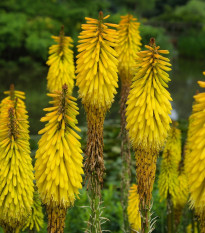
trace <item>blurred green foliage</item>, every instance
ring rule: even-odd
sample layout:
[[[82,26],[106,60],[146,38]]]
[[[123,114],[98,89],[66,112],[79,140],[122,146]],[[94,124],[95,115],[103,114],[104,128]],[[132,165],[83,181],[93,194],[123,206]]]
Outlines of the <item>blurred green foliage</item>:
[[[190,0],[184,5],[178,6],[174,6],[171,4],[164,4],[164,11],[162,14],[158,15],[151,19],[152,23],[154,21],[156,26],[158,24],[165,27],[170,35],[174,38],[176,47],[179,55],[191,59],[201,59],[205,60],[204,54],[205,54],[204,36],[205,36],[205,0]]]
[[[195,30],[191,30],[185,33],[183,34],[185,35],[180,36],[178,42],[178,50],[181,55],[185,57],[189,57],[195,59],[203,59],[204,61],[205,47],[204,39],[205,37],[205,27],[204,30],[203,30],[198,33],[197,34]]]
[[[166,34],[166,30],[164,28],[160,27],[155,27],[148,25],[143,25],[143,23],[140,27],[140,31],[142,39],[142,43],[143,45],[148,44],[151,37],[154,37],[156,41],[156,43],[158,46],[159,44],[162,49],[166,49],[165,48],[170,51],[171,57],[173,57],[174,56],[176,51],[175,50],[171,42],[171,41],[170,37]]]
[[[15,64],[23,57],[30,57],[34,60],[45,63],[48,52],[48,48],[52,43],[51,35],[58,35],[61,25],[65,25],[65,33],[74,39],[74,44],[77,45],[77,36],[80,31],[80,26],[84,21],[84,16],[94,17],[98,17],[98,11],[103,10],[105,14],[111,14],[110,20],[117,24],[120,19],[120,15],[131,13],[135,14],[140,19],[145,17],[151,20],[151,16],[156,16],[155,20],[165,20],[171,22],[199,22],[201,23],[205,21],[205,2],[201,0],[191,0],[187,2],[187,0],[165,0],[167,1],[159,0],[130,0],[126,1],[122,0],[115,0],[111,1],[107,0],[80,0],[76,1],[72,0],[38,0],[34,1],[30,0],[0,0],[0,59],[2,60],[11,61],[15,60]],[[157,29],[151,28],[147,28],[146,31],[154,35],[159,32],[161,36],[165,35],[167,33],[161,29],[157,32]]]
[[[14,83],[16,88],[26,92],[26,103],[30,118],[30,130],[32,134],[36,134],[41,129],[43,125],[39,120],[44,114],[42,109],[47,106],[49,98],[46,97],[46,78],[48,69],[45,65],[48,54],[48,48],[53,42],[50,35],[58,35],[61,25],[65,24],[65,33],[74,39],[74,44],[77,45],[77,36],[81,30],[80,27],[84,21],[84,16],[97,17],[98,11],[102,9],[106,14],[115,11],[112,6],[116,6],[117,12],[111,15],[110,21],[118,23],[120,19],[120,15],[126,15],[129,8],[130,11],[137,7],[136,3],[132,1],[126,3],[122,1],[119,4],[104,0],[93,3],[89,0],[83,1],[48,1],[14,0],[4,0],[0,2],[0,66],[1,70],[0,77],[0,99],[4,98],[3,91],[9,88],[10,83]],[[150,37],[156,37],[157,42],[162,48],[166,48],[173,51],[173,47],[168,36],[163,28],[155,28],[151,26],[143,25],[140,28],[143,39],[142,44],[148,44]],[[80,117],[80,125],[85,122],[84,118]],[[80,105],[80,110],[81,116],[84,114]],[[74,95],[77,96],[77,91],[75,88]],[[75,54],[76,56],[76,47],[74,47]],[[134,3],[136,6],[132,7]]]
[[[196,23],[199,23],[200,25],[205,23],[205,2],[202,0],[189,0],[185,5],[179,6],[175,6],[175,7],[170,4],[165,5],[164,8],[164,12],[155,18],[155,20],[159,20],[163,21],[181,23],[189,23],[193,25]]]

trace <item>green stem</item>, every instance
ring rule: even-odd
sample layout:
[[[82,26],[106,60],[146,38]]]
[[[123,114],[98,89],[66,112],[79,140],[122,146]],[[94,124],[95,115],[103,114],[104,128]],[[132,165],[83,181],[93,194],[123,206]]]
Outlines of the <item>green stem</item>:
[[[90,226],[89,232],[92,233],[102,233],[101,227],[100,212],[101,211],[100,208],[101,200],[100,193],[98,192],[96,192],[96,187],[94,187],[91,189],[90,200],[90,205],[91,209],[90,220],[89,222]],[[99,192],[100,187],[99,185],[98,190]],[[98,185],[97,183],[96,185]]]
[[[143,207],[141,208],[142,222],[142,227],[141,232],[144,233],[149,233],[150,231],[150,209],[148,205],[145,205],[144,209]]]
[[[126,83],[122,83],[120,106],[121,120],[121,149],[122,167],[121,188],[121,203],[123,211],[123,224],[122,229],[124,233],[130,232],[130,228],[128,218],[127,212],[128,202],[128,198],[130,185],[131,175],[131,161],[130,144],[126,128],[126,115],[125,117],[126,109],[126,103],[129,92],[130,87],[129,82],[124,82]]]
[[[194,213],[195,212],[191,211],[191,216],[192,224],[192,228],[191,232],[194,233],[195,233],[195,228],[194,217]]]
[[[101,202],[101,189],[103,185],[103,177],[105,168],[104,164],[103,153],[103,130],[104,116],[105,116],[104,112],[98,109],[88,107],[86,110],[87,114],[88,128],[88,134],[86,152],[86,158],[84,166],[85,171],[86,175],[86,181],[88,182],[87,186],[88,190],[88,194],[90,198],[90,207],[91,211],[90,218],[88,223],[87,232],[92,233],[102,233],[101,226],[101,210],[100,206]]]
[[[169,233],[173,233],[173,229],[174,231],[173,227],[174,223],[173,225],[173,204],[171,198],[171,196],[168,192],[167,203],[167,232]]]

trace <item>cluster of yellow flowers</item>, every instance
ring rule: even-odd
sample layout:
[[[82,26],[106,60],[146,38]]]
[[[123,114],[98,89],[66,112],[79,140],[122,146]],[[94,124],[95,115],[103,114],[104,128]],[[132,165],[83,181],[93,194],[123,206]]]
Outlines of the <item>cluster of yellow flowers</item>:
[[[62,206],[67,207],[73,204],[76,197],[79,193],[79,189],[82,188],[82,173],[83,175],[82,162],[83,159],[82,154],[81,145],[79,141],[80,137],[74,130],[81,131],[76,125],[77,123],[76,115],[78,114],[78,109],[75,98],[68,95],[67,90],[67,85],[64,85],[61,92],[56,91],[47,95],[53,98],[53,100],[49,102],[54,106],[43,110],[49,112],[40,120],[43,122],[48,121],[44,129],[40,130],[38,134],[43,134],[39,142],[39,148],[36,153],[35,173],[38,189],[43,203],[47,205]]]
[[[137,232],[141,230],[141,218],[139,209],[139,205],[140,201],[138,191],[137,185],[133,184],[130,188],[129,194],[128,207],[127,211],[128,213],[128,217],[131,228],[134,231],[132,232]]]
[[[118,41],[118,45],[116,48],[118,55],[118,62],[119,60],[118,69],[119,75],[121,79],[121,92],[120,103],[121,125],[121,147],[122,169],[121,190],[122,194],[121,201],[123,209],[123,228],[125,232],[129,231],[128,217],[127,214],[128,196],[130,185],[131,166],[131,162],[130,143],[126,128],[126,106],[127,98],[129,93],[130,87],[134,73],[134,67],[136,62],[137,54],[140,50],[141,43],[141,39],[139,29],[140,23],[131,15],[129,14],[125,16],[121,16],[121,20],[119,24],[118,31],[119,36]]]
[[[134,148],[140,148],[153,151],[159,151],[163,146],[167,136],[171,121],[170,116],[172,108],[170,102],[171,98],[169,93],[166,89],[168,80],[170,82],[169,75],[165,72],[171,70],[169,60],[169,59],[159,54],[168,54],[168,50],[159,50],[160,47],[155,45],[154,41],[151,41],[150,45],[145,45],[147,50],[137,53],[138,57],[136,67],[136,72],[131,87],[127,103],[127,110],[126,114],[127,118],[127,128]]]
[[[205,176],[205,168],[204,164],[205,160],[205,140],[204,142],[205,132],[204,128],[205,120],[205,92],[199,93],[194,96],[195,102],[193,105],[193,112],[189,120],[189,127],[187,143],[187,151],[185,161],[185,170],[188,176],[188,180],[191,196],[191,202],[199,214],[203,212],[205,208],[205,192],[204,188]],[[205,88],[205,82],[199,81],[198,83],[200,87]]]
[[[118,34],[116,30],[108,28],[111,27],[116,27],[119,25],[108,23],[104,23],[104,20],[107,19],[110,15],[103,17],[103,15],[100,11],[99,19],[85,18],[88,24],[82,24],[82,31],[78,37],[81,40],[79,40],[77,60],[77,69],[76,84],[79,88],[79,97],[82,98],[82,103],[86,106],[102,109],[109,109],[113,101],[116,90],[118,86],[117,81],[118,83],[117,66],[118,66],[117,53],[114,49],[117,45]]]
[[[47,77],[47,87],[50,92],[55,91],[60,91],[65,83],[68,85],[68,93],[71,94],[74,86],[74,77],[75,79],[74,71],[75,67],[74,66],[74,61],[73,52],[71,48],[72,47],[73,47],[72,41],[73,42],[72,38],[64,36],[64,34],[63,27],[60,33],[60,36],[52,36],[52,37],[57,44],[53,45],[49,48],[49,53],[50,55],[47,62],[47,65],[49,65],[49,71]]]
[[[181,214],[184,207],[188,199],[189,192],[188,187],[188,181],[186,173],[184,171],[184,167],[182,162],[181,153],[181,132],[176,126],[177,123],[173,122],[173,125],[169,133],[166,144],[164,148],[162,156],[162,160],[159,178],[158,184],[159,188],[159,192],[161,199],[167,199],[167,204],[171,209],[170,203],[173,203],[174,210],[173,208],[175,220],[175,227],[177,227],[180,222]]]
[[[44,222],[43,218],[44,220],[43,209],[42,211],[41,201],[39,197],[39,195],[37,191],[35,191],[34,194],[33,199],[33,203],[31,213],[28,218],[27,217],[26,223],[23,229],[24,231],[27,227],[30,230],[36,229],[38,232],[42,227]]]
[[[118,59],[119,63],[118,67],[119,77],[120,75],[122,81],[130,82],[132,78],[134,72],[135,60],[137,58],[137,54],[140,50],[141,43],[141,39],[139,31],[139,27],[140,23],[131,15],[127,15],[125,16],[121,16],[121,20],[118,27],[119,39],[118,45],[116,48],[116,50],[118,54]]]
[[[33,202],[33,179],[34,181],[32,162],[30,154],[28,123],[28,117],[23,100],[25,97],[25,93],[12,89],[4,93],[10,95],[1,101],[0,118],[0,156],[1,154],[0,161],[0,220],[3,224],[4,228],[17,228],[24,224],[25,219],[30,213]]]
[[[162,198],[166,198],[170,193],[175,207],[184,205],[187,200],[188,190],[186,172],[189,177],[192,204],[199,213],[204,213],[205,203],[204,183],[205,179],[205,143],[203,139],[205,135],[205,131],[203,127],[205,123],[205,93],[196,94],[191,118],[187,145],[186,170],[179,171],[179,165],[181,158],[181,132],[175,126],[170,129],[171,117],[170,119],[172,98],[167,90],[170,79],[167,71],[171,70],[170,60],[162,55],[169,54],[168,50],[161,50],[152,37],[149,45],[145,45],[146,51],[140,51],[141,39],[139,32],[139,23],[132,15],[122,16],[119,25],[104,22],[110,15],[104,16],[101,11],[98,19],[86,18],[86,24],[82,24],[79,39],[76,73],[76,84],[79,89],[79,94],[88,116],[88,139],[86,153],[85,170],[96,178],[88,180],[100,186],[103,182],[104,163],[103,158],[103,124],[106,111],[111,107],[118,85],[118,71],[121,78],[122,84],[127,82],[128,89],[124,98],[124,116],[126,103],[126,127],[135,152],[136,161],[137,185],[133,184],[130,189],[127,212],[132,232],[141,231],[141,226],[148,222],[149,215],[141,216],[140,211],[149,209],[155,176],[157,156],[167,140],[164,150],[159,183],[159,191]],[[63,27],[59,36],[52,37],[57,44],[53,45],[49,48],[47,86],[52,106],[44,109],[48,113],[41,118],[41,122],[47,122],[45,127],[38,133],[42,135],[38,143],[39,147],[36,153],[35,174],[38,191],[34,192],[32,161],[30,155],[28,121],[26,107],[24,102],[25,96],[24,92],[16,91],[13,87],[4,93],[9,95],[1,101],[0,108],[0,223],[6,228],[26,228],[39,230],[43,223],[43,216],[40,198],[47,208],[50,232],[57,232],[59,221],[64,222],[66,214],[66,209],[73,205],[82,187],[83,161],[80,138],[76,131],[81,131],[77,126],[78,107],[75,98],[71,96],[74,85],[75,72],[73,52],[71,48],[73,41],[70,37],[65,37]],[[199,82],[201,87],[205,87],[205,82]],[[62,226],[58,232],[63,233]]]
[[[189,194],[188,181],[187,175],[184,170],[184,168],[179,175],[178,178],[178,194],[174,197],[173,201],[175,209],[180,209],[184,207],[187,202]]]
[[[179,163],[181,159],[181,131],[174,126],[170,130],[169,134],[164,150],[163,150],[161,167],[160,172],[159,181],[158,186],[159,184],[159,192],[162,199],[166,199],[168,196],[168,194],[171,195],[173,201],[178,196],[179,190],[179,184],[178,175]]]

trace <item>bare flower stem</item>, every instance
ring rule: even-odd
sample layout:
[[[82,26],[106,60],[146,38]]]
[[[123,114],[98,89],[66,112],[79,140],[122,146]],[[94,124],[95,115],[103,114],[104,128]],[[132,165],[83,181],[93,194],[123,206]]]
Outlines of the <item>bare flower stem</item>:
[[[103,151],[103,129],[104,119],[105,115],[103,111],[93,108],[86,108],[87,116],[88,128],[87,145],[86,152],[85,169],[88,192],[90,199],[90,206],[91,212],[87,232],[92,233],[102,233],[101,224],[101,210],[100,206],[101,202],[101,189],[103,185],[103,178],[105,167],[104,168]]]
[[[155,178],[157,157],[156,153],[151,151],[147,152],[147,151],[137,149],[135,153],[136,163],[136,170],[138,187],[138,191],[140,199],[140,210],[142,217],[142,226],[141,233],[146,233],[151,232],[150,226],[151,222],[150,214],[150,210],[152,195],[153,186]]]
[[[142,207],[142,206],[141,204],[141,208],[142,222],[142,227],[141,232],[144,233],[149,233],[150,231],[150,210],[149,206],[145,205],[147,206]]]
[[[89,227],[90,230],[88,231],[91,233],[102,233],[101,224],[101,218],[100,220],[101,214],[100,206],[101,202],[101,198],[100,194],[95,192],[96,188],[97,187],[92,187],[92,189],[90,191],[90,203],[91,211],[89,223],[90,224]],[[98,187],[98,191],[100,188],[101,187]]]
[[[129,81],[127,82],[122,82],[121,93],[120,107],[121,121],[121,148],[122,168],[121,189],[121,201],[123,212],[123,232],[130,232],[130,228],[128,220],[127,210],[128,204],[128,197],[130,185],[131,173],[131,161],[130,144],[129,139],[126,128],[126,115],[125,117],[126,109],[126,103],[130,88],[130,84]]]
[[[48,223],[47,232],[50,233],[63,233],[64,231],[65,223],[66,213],[67,209],[63,207],[54,207],[51,205],[52,206],[47,206],[48,219]]]
[[[168,192],[167,203],[167,233],[170,233],[174,232],[174,228],[173,213],[173,205],[171,197],[171,196]]]

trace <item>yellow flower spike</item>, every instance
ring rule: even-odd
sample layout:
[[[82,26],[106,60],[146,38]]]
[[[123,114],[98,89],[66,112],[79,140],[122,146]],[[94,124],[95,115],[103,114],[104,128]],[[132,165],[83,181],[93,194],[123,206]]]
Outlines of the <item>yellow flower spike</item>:
[[[137,54],[140,50],[141,42],[141,37],[139,33],[139,27],[140,23],[131,15],[129,14],[125,16],[121,16],[121,20],[119,24],[118,30],[119,34],[119,41],[118,45],[116,49],[117,50],[119,63],[118,67],[119,71],[119,75],[121,78],[122,82],[129,82],[130,84],[133,74],[133,69],[135,65],[135,59],[137,58]]]
[[[141,218],[139,209],[139,205],[140,201],[138,193],[137,185],[133,184],[130,188],[129,194],[128,207],[127,209],[129,222],[133,233],[135,232],[139,232],[141,229]]]
[[[103,13],[99,12],[99,19],[85,18],[86,23],[81,26],[82,30],[79,36],[78,35],[79,40],[77,60],[76,79],[76,85],[80,88],[78,92],[87,114],[88,132],[86,151],[86,159],[84,164],[86,176],[87,186],[90,193],[90,203],[91,211],[88,229],[89,232],[101,232],[101,226],[102,220],[101,213],[101,188],[103,184],[103,176],[105,168],[104,166],[103,151],[103,130],[104,118],[107,110],[111,107],[116,91],[118,79],[117,71],[118,64],[116,48],[118,41],[118,32],[114,29],[109,28],[117,27],[117,25],[104,22],[109,16],[103,17]]]
[[[195,101],[192,108],[192,113],[189,119],[189,125],[187,143],[187,147],[185,159],[185,170],[188,177],[189,190],[191,194],[190,198],[191,202],[191,206],[195,207],[198,215],[204,212],[205,206],[205,191],[204,187],[205,177],[205,165],[204,167],[205,158],[204,154],[205,148],[205,140],[204,142],[205,132],[204,128],[205,120],[205,93],[204,92],[198,93],[194,96]],[[205,82],[200,81],[199,83],[200,87],[205,88]]]
[[[94,108],[105,109],[105,111],[110,108],[116,93],[116,89],[118,86],[117,81],[118,83],[117,67],[118,65],[117,54],[114,48],[117,46],[117,42],[118,34],[116,30],[108,28],[111,27],[118,27],[114,24],[105,23],[103,18],[103,14],[104,13],[100,12],[98,21],[97,19],[85,18],[87,22],[82,25],[82,31],[78,37],[80,39],[79,41],[78,50],[79,54],[77,56],[76,84],[79,88],[79,97],[82,98],[82,102],[85,106]]]
[[[118,30],[119,36],[119,42],[116,48],[118,55],[119,64],[118,65],[119,75],[121,79],[121,96],[120,103],[121,125],[121,138],[122,144],[121,148],[122,166],[122,178],[121,185],[122,201],[121,201],[123,209],[123,228],[125,231],[129,231],[129,227],[127,213],[128,195],[130,186],[130,182],[131,176],[130,178],[131,170],[130,172],[131,167],[130,162],[131,161],[130,144],[129,139],[127,135],[126,124],[126,119],[125,115],[126,111],[126,106],[127,98],[129,93],[130,87],[134,72],[133,69],[136,62],[137,54],[140,50],[141,42],[141,38],[139,32],[139,27],[140,23],[131,15],[129,14],[125,16],[121,16],[121,20],[119,24]]]
[[[76,116],[78,113],[78,108],[75,103],[76,99],[68,95],[68,88],[66,84],[62,87],[62,91],[56,91],[48,95],[52,97],[54,102],[54,107],[43,109],[49,112],[40,120],[49,122],[44,127],[38,134],[43,134],[39,142],[39,148],[36,153],[35,174],[38,188],[42,201],[47,207],[49,222],[48,228],[55,233],[56,231],[55,227],[59,227],[55,223],[59,221],[61,222],[59,231],[63,232],[66,210],[69,206],[73,205],[76,198],[78,198],[79,191],[82,187],[83,161],[80,139],[78,135],[75,131],[80,129],[76,126],[77,122]]]
[[[150,205],[152,194],[151,194],[155,177],[156,166],[156,162],[159,151],[161,150],[167,137],[171,121],[170,116],[172,107],[170,101],[172,100],[168,91],[166,90],[168,81],[170,81],[169,76],[166,71],[171,71],[169,59],[161,55],[169,53],[167,50],[159,50],[160,47],[155,45],[155,39],[151,37],[150,44],[145,46],[147,50],[137,53],[138,57],[136,60],[135,74],[132,80],[131,89],[128,96],[126,112],[126,118],[128,134],[134,149],[135,150],[137,179],[138,185],[138,191],[141,202],[140,208],[142,212],[143,220],[142,227],[144,232],[149,231],[150,225],[149,217]]]
[[[174,126],[173,125],[170,131],[169,130],[169,134],[162,156],[162,160],[159,178],[158,184],[159,188],[159,191],[161,199],[167,199],[168,197],[168,193],[171,197],[174,205],[175,205],[175,201],[179,195],[180,190],[179,186],[178,173],[179,163],[181,159],[181,131]]]
[[[37,232],[41,231],[40,230],[41,227],[42,229],[44,222],[44,216],[42,210],[41,201],[39,197],[39,195],[37,191],[34,192],[34,193],[32,209],[31,213],[27,219],[26,223],[23,229],[24,231],[27,227],[30,230],[36,229]]]
[[[170,82],[169,75],[165,72],[171,70],[169,61],[160,54],[159,46],[156,46],[154,41],[151,39],[150,46],[145,46],[148,50],[139,52],[138,55],[136,67],[136,73],[134,77],[127,103],[127,109],[126,113],[127,117],[127,127],[129,134],[131,140],[134,148],[139,148],[147,150],[155,151],[159,151],[163,146],[170,128],[171,119],[170,118],[171,110],[172,108],[170,103],[171,99],[170,94],[166,89],[168,80]]]
[[[0,221],[4,229],[7,231],[12,229],[18,232],[23,225],[25,220],[31,211],[31,207],[33,203],[33,182],[34,178],[33,173],[32,160],[30,156],[30,151],[28,129],[28,125],[27,116],[23,115],[22,114],[18,104],[19,99],[17,100],[4,99],[1,104],[0,123],[1,121],[0,128]]]
[[[68,94],[70,95],[72,92],[74,85],[74,77],[75,79],[74,70],[75,70],[73,52],[71,48],[73,47],[73,41],[71,37],[66,37],[64,34],[64,28],[63,26],[61,30],[59,36],[52,36],[52,37],[57,44],[53,45],[49,48],[49,54],[50,54],[46,65],[50,66],[49,69],[47,77],[47,89],[51,92],[58,90],[56,91],[61,91],[62,87],[65,83],[68,85]]]

